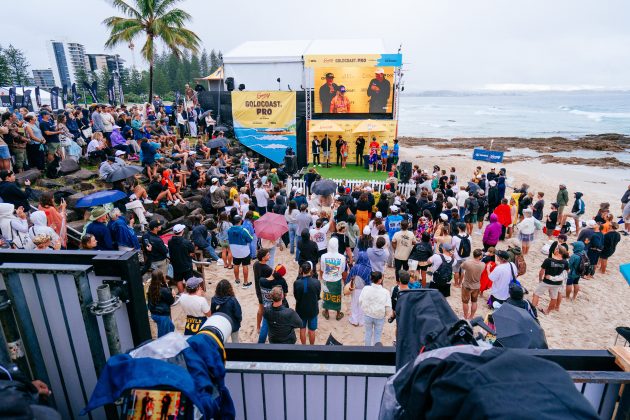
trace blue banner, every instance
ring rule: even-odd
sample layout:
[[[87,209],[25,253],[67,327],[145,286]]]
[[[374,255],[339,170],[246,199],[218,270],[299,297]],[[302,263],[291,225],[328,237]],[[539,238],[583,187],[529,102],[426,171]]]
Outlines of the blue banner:
[[[378,66],[389,67],[398,67],[402,66],[402,54],[381,54],[381,57],[378,59],[377,64]]]
[[[504,152],[488,150],[477,148],[475,148],[473,152],[473,159],[476,160],[485,161],[495,163],[501,163],[503,160]]]

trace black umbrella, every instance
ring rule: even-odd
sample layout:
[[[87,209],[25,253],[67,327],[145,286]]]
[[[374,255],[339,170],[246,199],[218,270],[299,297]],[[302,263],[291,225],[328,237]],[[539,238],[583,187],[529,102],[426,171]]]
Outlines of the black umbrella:
[[[111,183],[129,178],[143,171],[143,168],[140,166],[134,166],[126,165],[119,167],[105,178],[105,181]]]
[[[330,195],[336,192],[338,187],[334,181],[327,179],[324,179],[317,181],[313,184],[311,189],[312,193],[323,196]]]
[[[217,148],[226,147],[227,145],[227,139],[223,137],[224,138],[218,138],[212,139],[207,142],[207,147],[213,149],[213,148]]]
[[[492,316],[496,330],[497,341],[504,347],[513,348],[540,349],[548,349],[544,330],[526,310],[510,304],[503,304],[500,308],[495,311]]]
[[[468,184],[469,191],[473,192],[474,195],[480,188],[479,185],[473,182],[469,181]]]

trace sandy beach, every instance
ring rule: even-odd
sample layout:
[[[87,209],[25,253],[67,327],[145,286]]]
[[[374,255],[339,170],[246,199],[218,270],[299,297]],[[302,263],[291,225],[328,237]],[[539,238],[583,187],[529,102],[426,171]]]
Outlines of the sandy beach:
[[[493,166],[506,167],[510,185],[517,186],[524,182],[529,183],[533,192],[544,191],[546,204],[545,213],[549,211],[549,203],[554,202],[559,183],[566,184],[571,197],[575,191],[583,191],[588,218],[594,216],[601,202],[611,202],[611,211],[615,216],[619,216],[620,198],[630,182],[630,170],[614,165],[604,168],[606,161],[597,166],[571,165],[560,163],[544,163],[544,159],[537,157],[524,160],[514,159],[499,165],[479,162],[471,160],[472,150],[470,143],[460,147],[432,148],[429,141],[417,146],[413,141],[405,141],[401,151],[401,160],[407,160],[427,169],[438,163],[442,168],[455,166],[460,180],[470,177],[475,167],[481,165],[486,172]],[[619,265],[630,261],[630,238],[623,236],[615,255],[609,259],[607,275],[597,274],[594,280],[582,280],[580,293],[576,301],[563,300],[560,311],[539,317],[551,348],[600,349],[612,345],[616,336],[615,327],[630,324],[630,288],[619,272]],[[344,319],[337,321],[332,318],[327,320],[320,316],[316,344],[324,344],[330,333],[344,345],[363,345],[364,328],[349,325],[350,297],[343,297]],[[238,288],[236,293],[243,310],[243,319],[240,335],[242,342],[255,342],[257,338],[255,323],[257,307],[257,302],[254,289],[245,290]],[[548,238],[539,232],[526,259],[528,272],[520,280],[530,291],[534,290],[537,283],[539,268],[545,257],[540,250]],[[286,277],[289,287],[288,302],[293,306],[292,286],[297,274],[297,264],[286,249],[276,253],[276,263],[284,264],[288,271]],[[213,264],[206,272],[206,280],[213,282],[208,287],[208,300],[212,296],[218,280],[224,278],[233,281],[232,271]],[[460,289],[452,287],[452,295],[447,299],[457,314],[462,315],[460,295]],[[395,337],[395,324],[386,324],[383,335],[383,345],[391,345]],[[175,306],[173,310],[173,318],[178,330],[183,330],[184,317],[179,307]],[[391,289],[395,284],[393,268],[387,268],[385,274],[385,287]],[[473,247],[481,247],[481,234],[473,234]],[[477,315],[485,315],[488,310],[481,304]],[[543,297],[539,306],[546,307],[549,299]],[[507,243],[502,241],[497,248],[507,248]],[[568,241],[576,240],[574,235]],[[531,299],[531,293],[526,297]]]

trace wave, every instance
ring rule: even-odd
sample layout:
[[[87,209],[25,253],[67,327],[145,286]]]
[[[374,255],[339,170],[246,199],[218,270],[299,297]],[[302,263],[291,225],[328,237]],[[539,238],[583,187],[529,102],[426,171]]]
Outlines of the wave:
[[[248,145],[246,146],[252,148],[257,147],[265,149],[285,149],[288,147],[287,145],[275,144],[264,145],[260,144],[251,144],[253,145]]]
[[[601,122],[604,118],[613,119],[630,119],[630,112],[602,112],[584,111],[576,109],[569,109],[568,112],[572,114],[577,115],[583,116],[589,119],[597,122]]]
[[[260,141],[260,140],[277,141],[287,141],[291,140],[289,137],[276,135],[242,135],[237,137],[239,137],[239,139],[252,139]]]

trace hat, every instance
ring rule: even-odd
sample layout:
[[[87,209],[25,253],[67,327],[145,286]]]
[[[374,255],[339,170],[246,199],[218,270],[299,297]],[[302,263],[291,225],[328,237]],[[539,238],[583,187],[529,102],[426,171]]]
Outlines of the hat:
[[[586,226],[591,228],[595,226],[597,223],[596,221],[591,219],[586,222]]]
[[[346,91],[346,90],[345,86],[341,85],[339,88],[339,91],[343,93],[347,92]]]
[[[363,230],[363,235],[369,235],[371,234],[371,230],[369,226],[366,225]]]
[[[299,187],[301,188],[297,188],[296,192],[299,194],[302,194],[303,192],[303,188]]]
[[[203,283],[203,279],[202,279],[198,277],[191,277],[185,281],[186,288],[190,289],[194,289],[198,287]]]
[[[383,212],[377,211],[375,215],[376,218],[382,218],[382,213]]]
[[[49,235],[43,234],[39,234],[32,238],[32,242],[36,245],[44,244],[45,243],[52,240],[52,239]]]
[[[218,178],[214,177],[211,179],[212,184],[213,183],[217,183],[219,181]]]
[[[159,221],[161,220],[154,219],[149,222],[149,230],[152,230],[163,224]]]
[[[121,150],[117,150],[115,153],[115,156],[121,156],[126,154],[127,153]]]
[[[495,253],[495,255],[504,260],[508,260],[509,258],[509,254],[507,251],[503,250],[499,250],[499,251]]]
[[[393,177],[394,176],[394,172],[389,172],[388,175],[389,177]]]
[[[379,68],[375,70],[375,74],[383,74],[385,73],[384,70],[385,69]]]
[[[399,211],[399,210],[398,206],[394,205],[392,205],[391,207],[390,205],[390,210],[395,213]]]
[[[386,190],[390,190],[391,187],[390,184],[386,184],[385,187]]]
[[[489,180],[489,184],[490,186],[494,186],[496,185],[496,181],[492,180],[490,182]]]
[[[524,290],[522,286],[516,282],[512,282],[509,287],[509,292],[510,298],[519,300],[523,298],[524,294]]]
[[[443,251],[448,251],[448,252],[452,251],[452,245],[449,243],[445,243],[441,245]]]
[[[113,162],[115,162],[115,156],[107,156],[107,160]]]
[[[285,276],[287,272],[285,265],[279,264],[275,267],[274,271],[277,273],[281,276]]]
[[[186,226],[182,224],[176,224],[173,228],[173,232],[177,234],[183,232]]]
[[[202,167],[203,165],[199,162],[195,162],[194,167]]]
[[[51,114],[49,112],[45,110],[41,110],[39,114],[42,116],[49,115]]]
[[[330,73],[326,73],[325,75],[325,78],[334,78],[334,74],[329,72]]]
[[[91,210],[89,221],[93,221],[97,220],[106,215],[107,215],[107,211],[105,208],[101,207],[95,207],[95,208]]]
[[[238,215],[235,215],[233,218],[233,223],[238,223],[242,221],[242,216]]]
[[[347,194],[349,194],[351,191],[350,187],[346,187],[345,192]]]
[[[448,216],[446,214],[442,213],[440,214],[440,218],[442,221],[446,221],[448,220]]]

